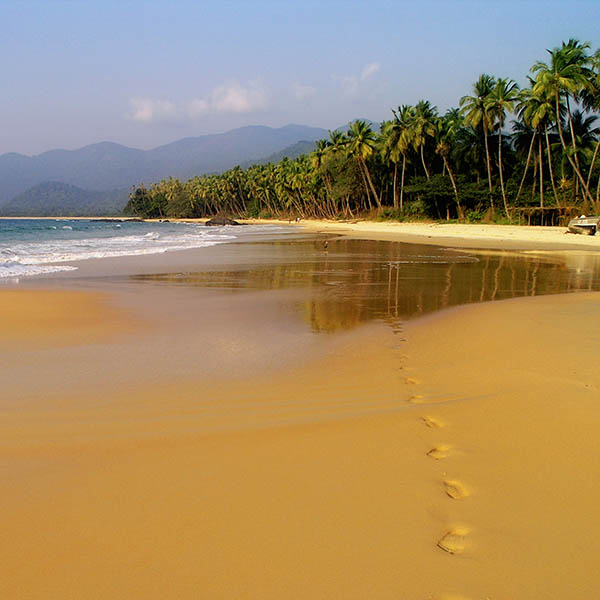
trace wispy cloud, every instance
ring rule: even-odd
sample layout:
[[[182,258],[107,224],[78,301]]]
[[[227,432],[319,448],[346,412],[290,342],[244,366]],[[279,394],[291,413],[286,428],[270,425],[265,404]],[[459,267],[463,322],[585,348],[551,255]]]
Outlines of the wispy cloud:
[[[200,97],[177,104],[169,100],[145,98],[134,98],[130,99],[131,112],[127,116],[133,120],[146,123],[155,122],[193,120],[200,119],[212,114],[235,114],[250,113],[265,109],[269,103],[269,90],[258,81],[243,85],[238,82],[234,81],[216,88],[206,97]]]
[[[366,65],[362,69],[360,78],[363,81],[368,79],[380,70],[380,63],[376,62],[373,62]]]
[[[161,100],[146,98],[132,98],[130,101],[132,111],[130,115],[131,119],[141,122],[147,122],[168,121],[178,119],[178,108],[174,103],[168,100]]]
[[[362,69],[359,75],[333,75],[332,78],[338,85],[345,96],[353,96],[359,93],[362,84],[371,78],[380,70],[381,66],[379,62],[372,62],[365,65]]]
[[[355,95],[358,91],[359,85],[359,81],[357,77],[352,75],[334,75],[333,78],[335,82],[339,85],[344,95],[349,96]]]
[[[297,100],[301,102],[306,102],[312,98],[316,94],[317,90],[313,87],[308,85],[303,85],[297,82],[292,85],[292,91]]]
[[[221,86],[215,89],[212,94],[210,106],[213,112],[224,113],[248,113],[264,109],[268,103],[268,92],[260,83],[254,82],[245,87],[236,82]]]

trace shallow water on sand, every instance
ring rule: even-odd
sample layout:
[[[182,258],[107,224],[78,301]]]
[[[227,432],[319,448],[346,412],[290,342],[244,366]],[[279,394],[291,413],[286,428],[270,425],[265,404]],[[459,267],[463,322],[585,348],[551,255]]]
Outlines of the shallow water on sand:
[[[520,297],[583,291],[596,291],[600,289],[600,257],[576,255],[545,255],[530,253],[461,251],[433,246],[340,238],[328,239],[265,242],[245,246],[251,257],[256,248],[268,249],[271,261],[253,265],[250,259],[226,269],[207,267],[193,271],[172,271],[155,274],[133,274],[129,279],[133,282],[208,288],[235,293],[252,290],[303,290],[297,308],[314,332],[327,332],[349,328],[374,319],[384,320],[396,326],[402,321],[456,305]]]

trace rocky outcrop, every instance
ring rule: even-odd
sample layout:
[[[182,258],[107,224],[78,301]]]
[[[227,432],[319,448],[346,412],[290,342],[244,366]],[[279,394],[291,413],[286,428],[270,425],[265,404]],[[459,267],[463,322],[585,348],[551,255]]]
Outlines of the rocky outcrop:
[[[218,216],[212,218],[205,222],[205,226],[212,226],[237,225],[241,224],[236,221],[226,217]]]

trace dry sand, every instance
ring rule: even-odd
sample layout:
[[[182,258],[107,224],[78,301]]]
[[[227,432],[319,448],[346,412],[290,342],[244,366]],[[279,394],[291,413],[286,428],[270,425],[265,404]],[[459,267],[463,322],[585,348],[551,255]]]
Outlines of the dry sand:
[[[42,395],[18,410],[2,404],[1,475],[0,597],[5,598],[241,598],[345,598],[470,599],[593,598],[600,594],[595,572],[600,550],[600,525],[595,513],[600,494],[597,466],[600,418],[600,327],[598,295],[581,294],[512,300],[452,309],[408,324],[400,335],[383,325],[368,325],[340,336],[324,336],[318,356],[266,375],[228,381],[162,382],[115,391],[110,399],[91,390],[73,395],[64,390],[59,404],[49,406]],[[36,316],[36,329],[60,341],[65,330],[78,331],[80,321],[69,300],[46,305]],[[74,304],[87,303],[86,335],[105,335],[104,323],[130,319],[92,294],[79,294]],[[1,328],[35,311],[34,291],[2,292]],[[31,335],[20,342],[36,349],[42,341]]]

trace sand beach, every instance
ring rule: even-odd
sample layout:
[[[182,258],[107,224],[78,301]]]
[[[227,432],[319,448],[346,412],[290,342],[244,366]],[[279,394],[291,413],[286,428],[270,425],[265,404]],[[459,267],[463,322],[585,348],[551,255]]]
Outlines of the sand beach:
[[[600,301],[600,240],[547,229],[481,226],[300,223],[303,234],[296,239],[261,240],[158,255],[82,262],[79,270],[0,287],[1,428],[0,449],[1,498],[0,593],[1,598],[248,598],[391,598],[454,600],[555,598],[588,599],[600,594],[595,568],[600,551],[600,528],[595,512],[600,496],[596,465],[600,444]]]

